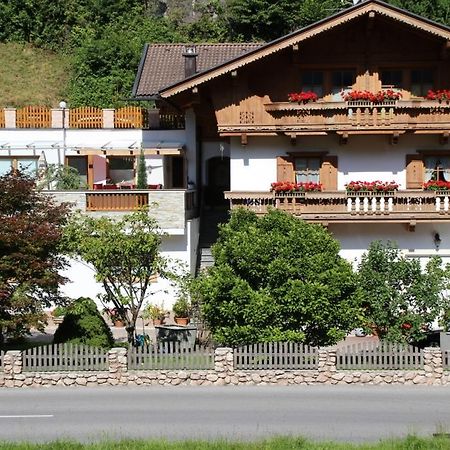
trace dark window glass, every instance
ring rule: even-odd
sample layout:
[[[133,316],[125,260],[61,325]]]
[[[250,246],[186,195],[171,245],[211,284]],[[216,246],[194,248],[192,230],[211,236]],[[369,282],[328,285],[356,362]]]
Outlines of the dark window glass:
[[[353,85],[355,81],[356,75],[354,70],[343,70],[339,71],[334,71],[332,74],[332,93],[335,94],[340,92],[345,89],[349,88]]]
[[[401,70],[383,70],[381,73],[381,79],[382,85],[386,85],[391,86],[398,87],[402,85],[402,79],[403,79]]]
[[[320,97],[324,96],[323,95],[323,72],[319,71],[310,71],[302,73],[302,91],[306,92],[307,91],[311,91],[315,93]]]
[[[433,71],[430,69],[416,69],[411,71],[411,91],[414,95],[419,96],[426,96],[427,92],[431,89],[433,89]]]

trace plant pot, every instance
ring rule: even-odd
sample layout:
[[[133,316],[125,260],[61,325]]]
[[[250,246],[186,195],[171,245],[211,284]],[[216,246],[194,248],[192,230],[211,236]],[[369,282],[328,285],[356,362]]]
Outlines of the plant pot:
[[[114,327],[124,327],[124,322],[120,320],[116,320],[115,322],[114,320]]]
[[[175,317],[175,322],[177,325],[181,325],[185,326],[188,325],[189,321],[189,318],[185,318]]]
[[[153,320],[153,325],[162,325],[163,321],[163,319],[153,319],[152,322]]]

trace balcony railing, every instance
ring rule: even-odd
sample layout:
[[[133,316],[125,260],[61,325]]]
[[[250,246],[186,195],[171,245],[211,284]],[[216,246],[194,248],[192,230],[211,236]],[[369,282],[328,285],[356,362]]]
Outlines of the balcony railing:
[[[169,130],[186,128],[184,115],[176,112],[161,111],[157,109],[148,109],[135,106],[129,106],[117,109],[103,109],[92,107],[82,107],[63,110],[59,108],[53,109],[43,106],[28,106],[20,109],[6,108],[0,109],[0,128],[62,128],[65,121],[65,128],[74,129],[99,129],[103,128],[132,129],[160,129]]]
[[[160,227],[164,229],[185,229],[185,220],[197,217],[196,192],[192,190],[168,189],[146,190],[111,190],[105,189],[100,191],[41,191],[44,193],[53,196],[56,202],[68,202],[74,209],[94,216],[109,215],[114,216],[129,213],[141,207],[148,206],[150,215],[156,219]]]
[[[377,222],[381,221],[405,223],[439,221],[450,222],[450,192],[435,191],[408,190],[386,193],[348,193],[343,191],[327,192],[308,192],[300,194],[277,194],[269,192],[226,192],[225,197],[230,200],[230,208],[243,207],[258,214],[265,214],[270,207],[291,213],[311,222],[322,222],[333,223],[358,221],[359,222]]]
[[[238,123],[219,123],[219,132],[238,132],[258,130],[260,132],[268,131],[275,132],[312,132],[321,133],[329,131],[356,133],[370,133],[375,131],[388,132],[399,132],[411,130],[418,133],[422,130],[442,132],[450,128],[450,104],[422,99],[415,100],[389,100],[378,104],[365,101],[355,101],[349,102],[341,101],[329,102],[321,101],[304,104],[287,102],[271,103],[264,104],[264,109],[273,117],[260,123],[255,120],[256,115],[254,111],[246,110],[243,106],[239,112],[241,119]],[[246,120],[247,117],[253,117],[250,121]]]

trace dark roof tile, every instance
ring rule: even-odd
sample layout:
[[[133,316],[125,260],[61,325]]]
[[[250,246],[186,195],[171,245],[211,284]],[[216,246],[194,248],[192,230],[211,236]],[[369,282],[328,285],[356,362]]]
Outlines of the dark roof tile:
[[[133,92],[133,96],[137,98],[142,97],[150,97],[156,94],[163,88],[181,81],[185,79],[185,70],[183,53],[186,47],[193,45],[181,44],[149,44],[142,58],[140,69]],[[197,55],[197,73],[210,69],[227,61],[235,58],[259,47],[264,44],[252,43],[221,43],[217,44],[195,44]]]

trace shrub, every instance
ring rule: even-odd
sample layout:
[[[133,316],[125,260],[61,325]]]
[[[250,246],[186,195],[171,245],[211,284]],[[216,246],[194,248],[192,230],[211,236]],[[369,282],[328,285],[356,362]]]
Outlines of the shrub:
[[[56,330],[54,337],[54,343],[63,343],[67,342],[71,343],[88,345],[108,348],[114,346],[114,340],[110,329],[98,310],[94,301],[89,298],[81,297],[74,301],[72,305],[68,307],[63,321]]]

